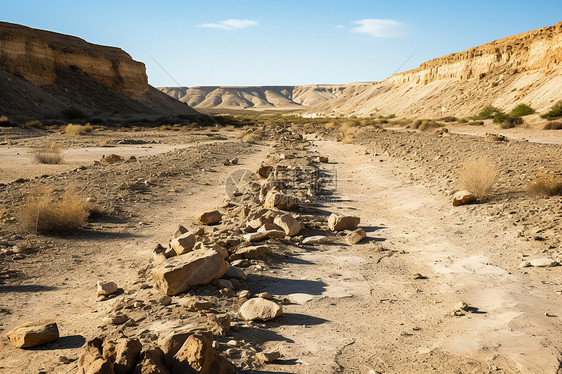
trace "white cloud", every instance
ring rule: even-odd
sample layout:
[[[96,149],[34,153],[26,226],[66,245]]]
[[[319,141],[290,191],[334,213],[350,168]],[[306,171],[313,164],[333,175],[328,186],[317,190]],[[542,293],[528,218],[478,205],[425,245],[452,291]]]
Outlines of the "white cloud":
[[[405,25],[401,22],[389,19],[365,19],[352,22],[355,24],[361,25],[360,26],[352,28],[352,31],[358,33],[364,33],[372,36],[378,38],[389,38],[402,36],[406,34]]]
[[[215,23],[209,23],[198,25],[198,27],[212,28],[216,28],[226,30],[235,30],[242,29],[253,26],[257,26],[259,24],[255,21],[251,20],[227,19],[229,20],[222,21]]]
[[[341,29],[345,29],[346,27],[342,25],[336,25],[335,28]]]

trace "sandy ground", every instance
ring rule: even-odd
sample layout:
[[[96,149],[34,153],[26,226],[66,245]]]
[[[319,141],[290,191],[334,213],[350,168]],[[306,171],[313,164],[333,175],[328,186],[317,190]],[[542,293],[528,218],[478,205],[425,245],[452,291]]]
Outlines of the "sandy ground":
[[[359,215],[369,237],[357,245],[292,246],[282,261],[271,263],[263,273],[250,277],[245,287],[254,292],[266,291],[291,300],[281,317],[256,329],[231,330],[229,337],[251,342],[262,349],[278,349],[283,355],[281,360],[246,373],[491,373],[557,373],[561,369],[562,329],[561,267],[520,269],[518,265],[524,253],[541,253],[542,247],[521,237],[518,227],[482,213],[486,204],[452,208],[450,196],[437,188],[432,179],[422,182],[410,176],[414,171],[409,161],[382,152],[375,157],[370,145],[345,144],[315,139],[316,150],[331,160],[324,168],[337,173],[337,192],[331,201],[321,207],[325,214],[334,212]],[[128,209],[136,215],[126,222],[101,222],[94,225],[94,232],[73,239],[31,238],[32,242],[46,244],[44,249],[28,253],[21,259],[5,258],[0,280],[1,334],[18,324],[38,316],[57,319],[63,336],[58,342],[39,349],[15,350],[3,338],[0,344],[0,373],[75,372],[76,364],[65,365],[59,362],[59,356],[76,358],[85,339],[95,335],[108,306],[95,300],[95,282],[99,279],[112,279],[126,289],[133,288],[138,272],[148,264],[151,251],[157,242],[166,242],[178,223],[190,225],[195,213],[223,204],[224,181],[234,168],[221,165],[223,158],[239,156],[241,168],[256,169],[270,149],[267,145],[236,145],[234,134],[220,133],[222,138],[187,148],[178,139],[150,149],[152,156],[141,157],[142,164],[158,169],[175,159],[200,160],[201,164],[187,174],[173,174],[154,183],[150,193],[134,199]],[[463,316],[450,316],[455,304],[464,300],[472,309]],[[12,233],[2,239],[17,240]],[[424,164],[416,172],[427,172]],[[136,156],[143,150],[135,145]]]

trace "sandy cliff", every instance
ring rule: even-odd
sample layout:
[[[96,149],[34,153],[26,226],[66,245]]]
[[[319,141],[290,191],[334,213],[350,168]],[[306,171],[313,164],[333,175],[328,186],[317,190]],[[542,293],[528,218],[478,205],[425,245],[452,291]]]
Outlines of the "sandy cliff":
[[[422,64],[419,68],[394,75],[383,81],[361,86],[349,85],[343,95],[311,110],[311,113],[354,115],[366,116],[374,113],[413,116],[459,115],[470,115],[488,103],[508,111],[518,103],[524,102],[539,110],[543,110],[562,98],[560,94],[562,87],[562,21],[556,25],[516,35],[495,41],[461,52],[437,58]]]
[[[4,22],[0,22],[0,113],[12,117],[56,117],[61,111],[73,106],[91,115],[143,113],[151,115],[174,114],[198,114],[186,105],[164,95],[149,85],[144,64],[134,60],[125,52],[119,48],[96,45],[75,37]]]

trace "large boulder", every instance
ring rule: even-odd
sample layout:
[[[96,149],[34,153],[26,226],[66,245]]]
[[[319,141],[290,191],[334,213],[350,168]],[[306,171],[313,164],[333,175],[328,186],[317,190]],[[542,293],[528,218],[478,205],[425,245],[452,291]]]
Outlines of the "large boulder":
[[[463,190],[456,193],[453,198],[453,203],[452,201],[453,206],[458,206],[475,202],[477,198],[474,194],[468,191],[464,190]]]
[[[301,229],[301,225],[299,221],[294,217],[290,214],[284,214],[279,216],[275,217],[274,224],[280,227],[284,231],[287,236],[294,236],[300,233]]]
[[[186,254],[168,259],[158,266],[154,268],[152,272],[156,288],[165,294],[170,295],[175,295],[185,291],[193,286],[208,284],[213,280],[222,277],[227,270],[229,265],[220,253],[211,249],[204,248]]]
[[[7,333],[10,342],[14,347],[21,348],[28,348],[56,341],[59,337],[59,332],[57,324],[51,321],[41,320],[23,324],[15,328]]]
[[[173,369],[173,373],[221,374],[233,374],[237,373],[236,367],[225,358],[218,353],[212,346],[212,342],[207,337],[197,334],[189,337],[174,357]]]
[[[187,325],[187,326],[172,331],[166,334],[162,334],[158,339],[157,343],[163,354],[163,360],[166,366],[172,367],[174,361],[174,357],[189,337],[190,336],[196,333],[204,333],[201,328],[194,325]],[[209,338],[213,336],[209,334]]]
[[[142,345],[138,339],[130,339],[124,338],[118,340],[116,344],[105,344],[103,353],[104,359],[113,362],[113,367],[115,374],[131,374],[133,371],[139,358],[140,353],[142,349]]]
[[[172,240],[170,244],[173,249],[177,255],[181,255],[190,252],[193,248],[196,242],[196,237],[191,233],[187,232]]]
[[[244,303],[240,308],[239,313],[244,320],[258,320],[267,321],[275,318],[282,315],[283,311],[281,306],[272,301],[268,300],[264,298],[252,298]]]
[[[218,210],[214,210],[212,211],[204,212],[198,216],[197,221],[199,224],[208,225],[213,225],[218,223],[222,220],[222,216],[221,214]]]
[[[331,214],[328,219],[328,228],[332,231],[355,230],[358,226],[360,222],[360,217],[352,216],[340,216],[335,214]]]

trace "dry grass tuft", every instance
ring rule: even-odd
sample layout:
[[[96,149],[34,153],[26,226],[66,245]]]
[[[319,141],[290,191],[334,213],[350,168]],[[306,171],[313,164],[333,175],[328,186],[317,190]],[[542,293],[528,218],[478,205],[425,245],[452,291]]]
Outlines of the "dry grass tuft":
[[[55,143],[54,143],[49,147],[40,148],[34,151],[34,155],[35,159],[38,163],[45,164],[58,164],[62,162],[63,158],[62,152],[63,148]]]
[[[465,161],[465,162],[460,170],[459,177],[459,183],[461,188],[474,194],[478,199],[482,199],[486,197],[491,193],[492,189],[498,178],[498,170],[497,166],[486,159],[473,159]]]
[[[25,229],[39,233],[50,234],[59,234],[59,235],[72,233],[82,229],[85,225],[89,214],[87,202],[79,197],[72,188],[68,188],[60,199],[53,199],[53,190],[39,190],[29,194],[19,212],[19,218],[22,225]]]
[[[547,122],[549,123],[545,124],[543,129],[546,130],[561,130],[562,128],[562,122]]]
[[[5,207],[0,207],[0,224],[2,224],[3,217],[4,215],[6,210]]]
[[[71,136],[77,136],[81,135],[85,133],[91,133],[93,130],[93,128],[89,123],[85,125],[75,124],[69,123],[65,128],[64,130],[66,135]]]
[[[549,196],[562,195],[562,177],[545,176],[538,177],[532,182],[527,185],[527,189],[534,195],[545,196]]]
[[[262,139],[262,135],[256,132],[252,132],[250,133],[246,133],[241,137],[242,142],[247,143],[255,143]]]

